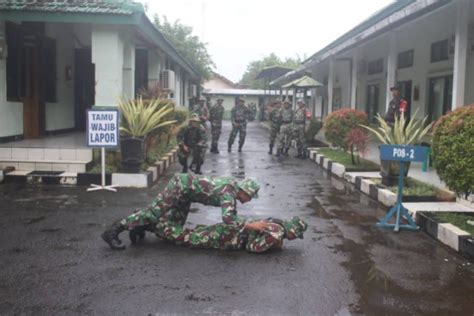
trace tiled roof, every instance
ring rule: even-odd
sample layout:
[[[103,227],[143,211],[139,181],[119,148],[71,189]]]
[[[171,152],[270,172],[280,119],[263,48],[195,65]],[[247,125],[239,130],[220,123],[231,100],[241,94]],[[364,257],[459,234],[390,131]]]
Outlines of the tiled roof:
[[[116,1],[108,0],[0,0],[0,10],[17,11],[32,11],[47,12],[70,13],[104,14],[112,14],[129,15],[137,11],[140,5],[135,3],[129,3],[125,0],[114,0]]]

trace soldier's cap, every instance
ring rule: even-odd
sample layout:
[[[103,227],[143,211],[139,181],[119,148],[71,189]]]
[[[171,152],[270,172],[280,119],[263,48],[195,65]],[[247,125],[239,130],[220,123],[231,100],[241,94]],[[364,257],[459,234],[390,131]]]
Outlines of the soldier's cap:
[[[224,99],[220,96],[218,96],[217,101],[224,101]]]
[[[297,101],[298,105],[300,103],[305,104],[305,100],[303,98],[299,98]]]
[[[282,102],[284,103],[282,104],[290,104],[292,103],[288,100],[286,100]]]
[[[194,113],[193,113],[189,119],[189,122],[200,122],[200,119],[198,114]]]
[[[283,221],[282,225],[283,225],[286,231],[287,236],[289,231],[290,232],[296,236],[301,239],[303,239],[303,233],[307,230],[308,226],[308,224],[297,216],[295,216],[288,220]]]
[[[199,99],[199,101],[207,101],[207,99],[203,96],[202,95]]]
[[[395,91],[393,90],[400,91],[400,87],[398,86],[392,86],[391,88],[390,86],[390,91]]]
[[[281,99],[277,99],[273,101],[273,104],[278,104],[282,102]]]
[[[257,198],[258,196],[258,192],[260,188],[260,186],[257,182],[252,179],[248,178],[245,179],[238,182],[237,183],[237,187],[241,190],[248,194],[251,198]]]

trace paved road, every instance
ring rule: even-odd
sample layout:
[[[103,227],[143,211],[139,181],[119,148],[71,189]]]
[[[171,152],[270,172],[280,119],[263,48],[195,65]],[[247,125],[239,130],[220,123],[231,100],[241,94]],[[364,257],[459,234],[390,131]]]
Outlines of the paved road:
[[[119,252],[109,250],[99,236],[105,225],[129,213],[131,209],[144,206],[163,186],[164,180],[151,190],[121,189],[119,193],[85,193],[83,188],[57,187],[53,186],[27,187],[15,184],[0,185],[0,314],[66,315],[72,314],[122,315],[189,314],[243,315],[250,314],[275,315],[355,315],[447,314],[472,315],[474,310],[474,271],[469,262],[423,234],[404,232],[397,234],[376,229],[374,223],[386,210],[340,181],[330,177],[315,164],[294,159],[278,159],[267,154],[267,132],[255,122],[249,125],[247,142],[243,152],[208,156],[204,169],[207,174],[255,177],[263,185],[259,199],[238,209],[240,214],[257,217],[275,216],[285,218],[295,215],[301,216],[311,224],[304,239],[285,243],[284,250],[262,255],[234,252],[191,250],[170,245],[149,234],[144,244]],[[220,220],[219,209],[197,207],[188,220],[192,223],[209,223]],[[225,124],[222,150],[229,131]],[[177,165],[167,176],[178,170]]]

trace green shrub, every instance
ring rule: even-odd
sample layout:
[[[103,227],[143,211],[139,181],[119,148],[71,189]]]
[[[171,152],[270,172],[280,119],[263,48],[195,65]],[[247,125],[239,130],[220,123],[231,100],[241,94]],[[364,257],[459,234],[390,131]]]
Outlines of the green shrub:
[[[474,105],[458,108],[458,109],[443,116],[435,123],[432,150],[435,168],[441,179],[446,183],[448,187],[459,195],[463,194],[465,197],[474,192],[474,146],[473,142],[474,138]]]
[[[305,135],[306,141],[310,143],[310,142],[314,141],[314,139],[317,134],[321,129],[322,127],[322,123],[320,119],[313,117],[309,123],[308,129],[306,130]]]
[[[343,108],[345,109],[338,110],[332,113],[327,116],[324,122],[325,132],[325,136],[328,141],[334,146],[340,147],[346,149],[349,147],[346,141],[347,134],[353,129],[358,127],[361,125],[367,125],[368,121],[367,114],[361,111],[353,109]]]
[[[189,115],[189,111],[187,108],[183,107],[178,107],[180,108],[176,108],[174,112],[174,118],[177,122],[177,125],[181,125],[183,123],[187,120]]]

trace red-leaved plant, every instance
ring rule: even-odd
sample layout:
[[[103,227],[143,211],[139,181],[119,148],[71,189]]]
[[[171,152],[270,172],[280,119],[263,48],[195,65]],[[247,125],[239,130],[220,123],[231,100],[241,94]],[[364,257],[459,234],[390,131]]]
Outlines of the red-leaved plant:
[[[360,163],[360,156],[364,157],[367,151],[367,147],[369,138],[367,133],[363,129],[359,128],[352,128],[347,134],[345,139],[346,145],[350,150],[351,154],[352,164],[356,165]],[[358,152],[356,157],[355,152]]]

